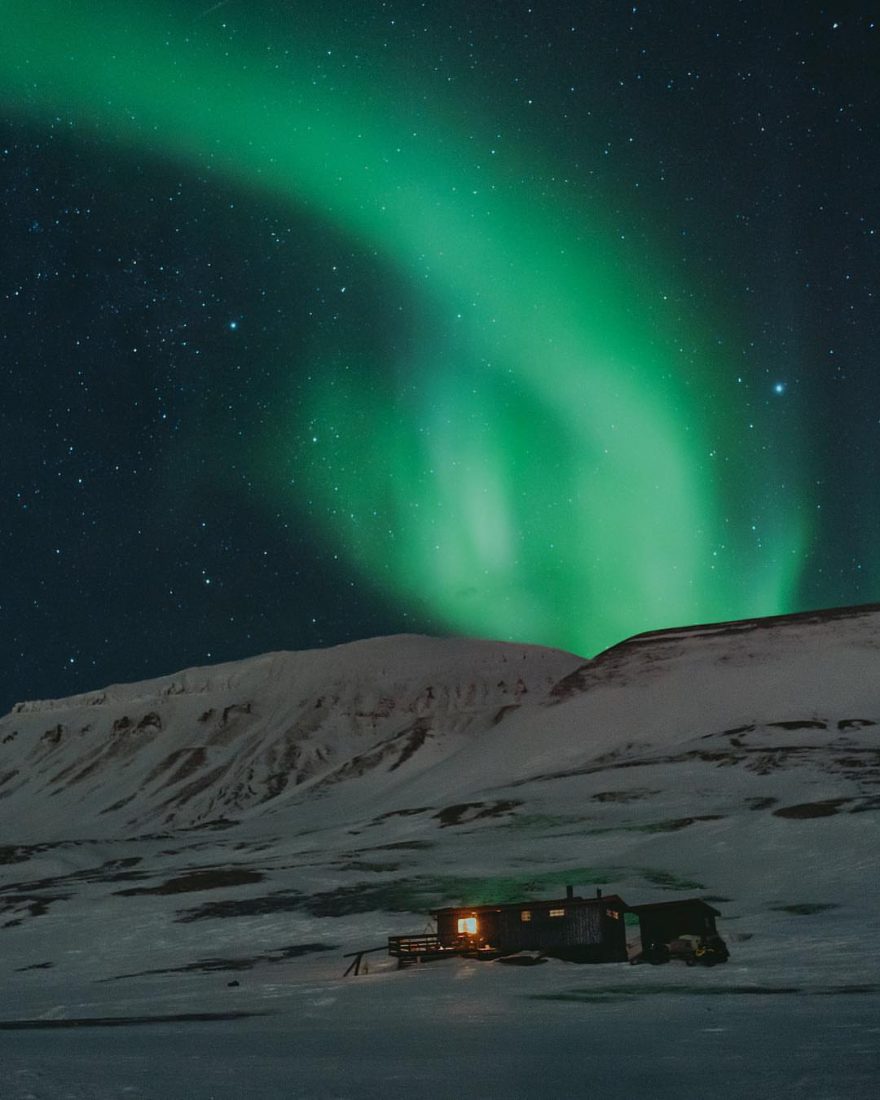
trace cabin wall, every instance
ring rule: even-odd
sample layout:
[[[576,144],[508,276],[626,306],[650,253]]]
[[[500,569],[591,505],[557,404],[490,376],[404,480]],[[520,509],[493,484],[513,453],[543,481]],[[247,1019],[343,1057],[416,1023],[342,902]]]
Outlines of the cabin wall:
[[[477,933],[474,938],[475,946],[485,942],[493,944],[497,938],[498,912],[477,912],[475,915],[473,910],[464,909],[448,913],[440,913],[437,917],[437,934],[442,943],[449,945],[455,943],[463,937],[458,930],[458,919],[476,915],[477,920]]]
[[[590,905],[524,905],[477,913],[477,933],[474,939],[474,946],[485,944],[500,952],[531,950],[594,961],[626,961],[627,955],[624,913],[599,903]],[[458,919],[472,915],[473,910],[463,909],[437,915],[438,935],[442,943],[451,945],[461,939],[458,929]],[[565,916],[550,916],[550,908],[565,908]],[[530,919],[524,920],[523,913],[530,913]]]
[[[446,944],[450,944],[458,939],[457,922],[458,914],[440,913],[437,918],[437,930],[438,936],[442,943]]]
[[[603,910],[604,943],[606,951],[605,956],[608,961],[627,961],[628,955],[626,926],[623,911],[611,910]]]
[[[603,929],[598,907],[567,907],[564,917],[550,917],[548,907],[540,908],[533,905],[501,911],[498,915],[497,948],[502,951],[517,950],[547,950],[582,945],[602,944],[603,939]],[[531,915],[529,920],[524,920],[522,915],[525,911]]]

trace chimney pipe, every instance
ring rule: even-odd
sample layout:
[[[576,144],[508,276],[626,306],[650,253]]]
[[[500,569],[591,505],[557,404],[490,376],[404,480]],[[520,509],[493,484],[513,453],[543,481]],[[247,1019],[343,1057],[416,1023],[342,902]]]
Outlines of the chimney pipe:
[[[602,892],[601,888],[597,888],[596,893],[597,900],[598,898],[599,900],[602,896]]]
[[[573,885],[566,885],[566,898],[571,900],[574,896],[574,889]]]

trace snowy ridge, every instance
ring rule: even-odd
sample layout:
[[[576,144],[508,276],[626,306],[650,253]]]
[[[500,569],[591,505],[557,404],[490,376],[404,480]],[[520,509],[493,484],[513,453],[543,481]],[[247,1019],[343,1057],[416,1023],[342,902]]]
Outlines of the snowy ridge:
[[[409,636],[398,636],[303,653],[276,653],[63,699],[19,705],[0,724],[0,796],[14,805],[33,806],[33,798],[50,798],[51,816],[40,817],[40,839],[50,836],[53,820],[66,829],[72,812],[91,835],[160,826],[190,826],[278,798],[286,791],[320,779],[357,774],[383,764],[396,770],[430,741],[435,749],[490,725],[501,708],[518,709],[542,698],[557,680],[581,661],[572,655],[536,647]]]

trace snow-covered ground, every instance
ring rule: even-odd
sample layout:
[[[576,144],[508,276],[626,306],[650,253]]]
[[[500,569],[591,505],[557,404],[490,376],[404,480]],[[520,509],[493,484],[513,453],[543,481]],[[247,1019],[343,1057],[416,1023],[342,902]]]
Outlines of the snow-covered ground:
[[[182,1097],[195,1099],[247,1097],[362,1098],[481,1095],[494,1097],[599,1096],[613,1088],[638,1097],[802,1097],[844,1099],[876,1096],[879,1031],[875,997],[808,988],[800,992],[766,986],[744,993],[755,974],[748,965],[694,975],[665,969],[594,967],[585,972],[560,963],[527,970],[463,961],[403,972],[307,981],[286,975],[254,974],[251,990],[229,989],[217,979],[203,990],[201,1001],[216,1011],[268,1013],[238,1019],[0,1033],[5,1097],[137,1098]],[[138,1008],[166,1009],[168,986],[157,1004],[112,1003],[116,1015]],[[191,1007],[184,995],[174,1007]]]
[[[0,723],[0,1097],[238,1097],[533,1096],[553,1088],[584,1097],[614,1086],[640,1096],[875,1096],[880,1060],[878,810],[880,800],[880,611],[867,610],[654,634],[631,640],[590,662],[553,650],[470,641],[398,637],[302,654],[275,654],[58,701],[22,704]],[[553,961],[528,969],[458,959],[397,972],[381,952],[368,956],[370,973],[343,979],[349,951],[382,945],[389,933],[423,931],[434,906],[560,896],[569,882],[582,894],[619,892],[630,904],[698,895],[714,904],[733,957],[723,968],[580,966]]]

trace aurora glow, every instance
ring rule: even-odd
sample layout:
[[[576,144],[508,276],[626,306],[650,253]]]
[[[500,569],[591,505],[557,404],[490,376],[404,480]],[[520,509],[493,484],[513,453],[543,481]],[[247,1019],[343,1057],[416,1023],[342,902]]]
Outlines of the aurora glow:
[[[287,418],[256,443],[266,499],[296,507],[317,496],[327,549],[345,555],[378,587],[438,615],[456,631],[556,645],[587,654],[640,630],[672,624],[790,611],[806,532],[795,508],[780,509],[759,553],[745,526],[746,502],[760,498],[767,472],[751,469],[740,453],[730,414],[736,393],[719,382],[722,364],[704,323],[665,306],[662,256],[638,257],[617,239],[610,213],[572,208],[561,193],[534,194],[522,178],[531,150],[475,146],[455,129],[456,105],[404,107],[389,73],[387,88],[341,77],[329,88],[308,78],[316,32],[302,33],[277,69],[257,27],[248,27],[233,50],[211,30],[149,5],[7,2],[0,54],[0,92],[9,107],[37,121],[57,114],[124,147],[213,172],[318,215],[407,275],[425,318],[421,338],[381,362],[363,362],[359,349],[327,345],[316,354],[311,406],[281,402]],[[316,443],[310,452],[292,444],[306,424]]]

